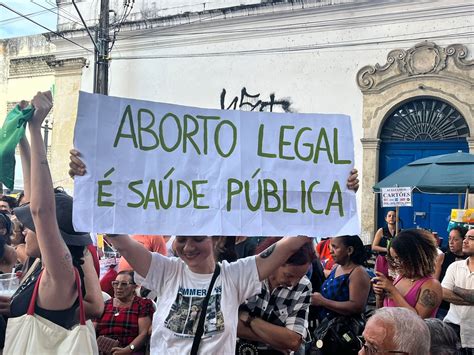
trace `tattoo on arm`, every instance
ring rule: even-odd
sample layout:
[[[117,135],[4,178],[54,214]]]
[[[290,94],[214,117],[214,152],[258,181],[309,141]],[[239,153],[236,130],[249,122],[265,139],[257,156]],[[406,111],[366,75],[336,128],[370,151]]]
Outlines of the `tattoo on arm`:
[[[69,251],[64,255],[64,257],[62,261],[63,267],[67,270],[71,269],[72,271],[73,269],[72,257]]]
[[[277,245],[273,244],[262,252],[261,251],[260,255],[262,258],[266,258],[270,256],[273,252],[276,246]]]
[[[437,297],[436,293],[428,289],[425,289],[422,293],[420,299],[420,301],[423,306],[428,308],[432,308],[436,307],[437,303]]]
[[[48,165],[48,161],[46,160],[42,160],[40,163],[43,165]]]
[[[465,301],[470,303],[474,303],[474,290],[467,289],[456,286],[453,287],[453,292],[460,297]]]

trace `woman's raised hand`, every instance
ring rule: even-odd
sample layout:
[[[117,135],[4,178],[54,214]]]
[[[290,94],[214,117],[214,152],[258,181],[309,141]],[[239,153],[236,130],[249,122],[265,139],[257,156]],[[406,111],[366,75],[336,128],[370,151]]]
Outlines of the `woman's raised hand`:
[[[359,187],[358,170],[356,169],[352,169],[350,173],[349,177],[347,181],[347,185],[348,189],[350,189],[356,192],[358,191]]]
[[[39,92],[35,95],[31,101],[31,103],[35,110],[32,120],[30,121],[30,125],[35,125],[33,126],[41,127],[41,125],[53,106],[52,99],[52,95],[50,90],[45,92]]]
[[[80,152],[74,149],[70,149],[70,159],[69,168],[70,166],[69,175],[72,179],[73,178],[77,175],[77,176],[81,176],[85,175],[86,171],[86,167],[85,165],[80,158],[81,155]]]

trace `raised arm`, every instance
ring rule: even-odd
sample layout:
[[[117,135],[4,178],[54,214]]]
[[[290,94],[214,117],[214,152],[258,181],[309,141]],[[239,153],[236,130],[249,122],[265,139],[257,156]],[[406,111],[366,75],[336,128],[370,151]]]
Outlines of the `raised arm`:
[[[53,106],[51,92],[39,93],[32,100],[35,111],[32,119],[29,123],[31,142],[31,197],[30,208],[36,231],[36,236],[40,250],[43,264],[45,270],[43,274],[39,290],[38,304],[42,307],[48,309],[63,309],[72,305],[77,295],[75,288],[75,278],[71,255],[60,234],[56,216],[56,208],[52,180],[46,156],[45,148],[41,133],[41,124]],[[61,297],[56,296],[61,293]]]
[[[147,274],[151,264],[152,257],[152,253],[148,250],[140,243],[134,240],[127,235],[119,234],[106,234],[110,242],[117,250],[127,261],[136,273],[145,278]]]
[[[304,236],[300,236],[296,237],[286,237],[280,240],[276,243],[272,245],[255,257],[260,281],[265,279],[279,267],[285,263],[291,255],[292,255],[306,243],[311,243],[311,238]]]
[[[30,202],[31,190],[31,158],[30,145],[25,135],[20,141],[19,146],[23,176],[23,190],[24,188],[22,203],[26,203]]]

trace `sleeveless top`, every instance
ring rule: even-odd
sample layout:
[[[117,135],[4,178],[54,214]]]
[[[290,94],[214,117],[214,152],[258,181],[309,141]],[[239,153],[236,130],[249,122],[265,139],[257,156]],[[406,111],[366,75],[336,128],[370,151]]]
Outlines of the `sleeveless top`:
[[[404,297],[405,301],[412,307],[415,308],[419,295],[421,287],[425,282],[435,278],[431,277],[424,277],[414,282],[411,288]],[[383,304],[384,307],[397,307],[393,299],[385,297]],[[398,276],[395,280],[393,284],[396,285],[403,277]],[[430,317],[434,318],[436,315],[438,308],[434,309]]]
[[[36,266],[34,270],[24,281],[12,297],[10,310],[11,310],[10,318],[19,317],[26,314],[33,293],[34,287],[38,279],[38,277],[42,269],[42,265],[40,261]],[[36,304],[35,307],[35,314],[47,319],[54,323],[63,327],[64,328],[69,329],[78,324],[79,324],[79,320],[76,316],[76,310],[79,305],[78,298],[75,303],[70,308],[63,310],[47,310],[40,307]]]
[[[380,247],[387,248],[389,240],[390,240],[395,236],[391,234],[389,228],[388,230],[388,226],[386,226],[382,228],[382,237],[379,244]],[[388,253],[384,252],[380,252],[377,254],[385,256]]]
[[[349,278],[351,274],[358,266],[354,267],[349,273],[343,274],[336,277],[335,276],[336,271],[339,266],[333,269],[328,277],[321,287],[321,294],[324,298],[335,301],[341,302],[348,301],[350,296],[349,291]],[[323,307],[321,307],[319,318],[321,320],[325,318],[331,319],[341,315],[335,312]]]

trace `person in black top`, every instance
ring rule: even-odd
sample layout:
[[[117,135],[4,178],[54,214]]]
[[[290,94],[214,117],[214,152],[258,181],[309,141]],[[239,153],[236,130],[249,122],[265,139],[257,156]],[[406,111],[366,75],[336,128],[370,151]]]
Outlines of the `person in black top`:
[[[389,272],[389,268],[388,263],[386,257],[390,241],[395,237],[396,233],[396,212],[393,210],[389,210],[385,216],[385,220],[387,224],[385,227],[379,229],[376,233],[371,247],[372,251],[378,254],[376,259],[375,266],[375,270],[383,273],[386,277],[390,277]]]
[[[389,210],[385,216],[385,220],[387,224],[385,227],[378,229],[375,235],[372,245],[372,251],[377,252],[381,255],[387,255],[387,250],[388,242],[394,237],[396,233],[395,228],[396,230],[396,212],[393,210]]]
[[[92,243],[89,233],[75,232],[72,223],[72,197],[62,192],[54,193],[40,127],[52,106],[52,97],[50,92],[36,94],[31,103],[35,108],[34,115],[28,123],[31,140],[31,157],[29,150],[21,152],[25,181],[25,195],[29,196],[30,203],[14,209],[14,213],[23,226],[28,256],[40,259],[28,272],[18,290],[11,299],[0,297],[0,312],[14,318],[26,314],[34,286],[38,281],[38,275],[42,273],[35,309],[35,313],[65,328],[70,328],[79,323],[76,314],[78,303],[75,270],[78,270],[81,280],[83,294],[88,290],[89,297],[96,308],[95,314],[102,314],[103,304],[98,279],[94,280],[84,277],[89,271],[88,255],[85,254],[85,246]]]
[[[441,264],[442,262],[441,271],[439,277],[439,281],[442,281],[446,273],[446,271],[449,265],[456,261],[463,260],[464,258],[462,251],[462,246],[466,231],[463,227],[453,227],[449,233],[449,239],[448,244],[449,248],[448,251],[441,255]],[[444,318],[448,311],[450,303],[445,301],[442,301],[437,314],[437,318]]]

